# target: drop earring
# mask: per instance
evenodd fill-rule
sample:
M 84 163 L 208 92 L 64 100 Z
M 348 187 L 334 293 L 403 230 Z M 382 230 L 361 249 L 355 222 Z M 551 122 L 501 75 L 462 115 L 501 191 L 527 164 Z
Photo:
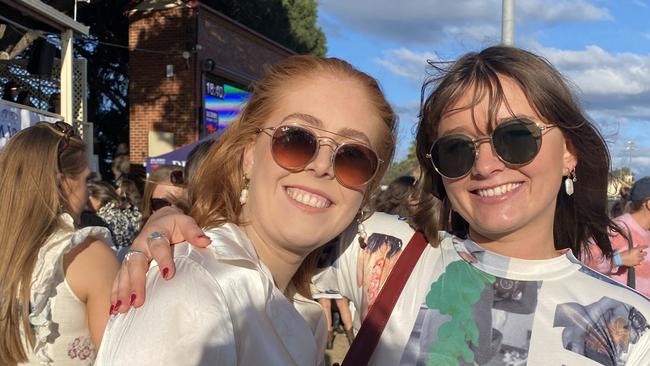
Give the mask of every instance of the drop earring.
M 574 191 L 574 184 L 577 180 L 577 178 L 575 172 L 575 168 L 568 173 L 564 180 L 564 186 L 566 194 L 569 196 L 573 195 Z
M 367 240 L 368 236 L 362 221 L 363 219 L 363 211 L 360 211 L 359 216 L 357 220 L 358 228 L 357 226 L 358 234 L 358 239 L 361 249 L 365 249 L 367 245 Z
M 244 176 L 244 186 L 241 191 L 239 199 L 239 201 L 242 206 L 246 204 L 247 202 L 249 191 L 249 187 L 250 181 L 248 177 Z

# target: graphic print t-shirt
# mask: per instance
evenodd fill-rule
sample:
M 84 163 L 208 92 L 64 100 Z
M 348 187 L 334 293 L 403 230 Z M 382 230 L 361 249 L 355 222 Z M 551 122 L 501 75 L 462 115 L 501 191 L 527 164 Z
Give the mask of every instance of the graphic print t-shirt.
M 427 247 L 408 280 L 393 311 L 369 365 L 613 365 L 650 365 L 650 301 L 641 295 L 584 266 L 568 251 L 564 255 L 548 260 L 522 260 L 502 256 L 485 250 L 470 240 L 463 240 L 441 231 L 439 248 Z M 387 262 L 392 269 L 414 232 L 406 223 L 392 216 L 376 214 L 364 224 L 369 235 L 367 247 L 362 250 L 355 239 L 335 264 L 340 292 L 354 302 L 362 315 L 368 313 L 387 276 Z

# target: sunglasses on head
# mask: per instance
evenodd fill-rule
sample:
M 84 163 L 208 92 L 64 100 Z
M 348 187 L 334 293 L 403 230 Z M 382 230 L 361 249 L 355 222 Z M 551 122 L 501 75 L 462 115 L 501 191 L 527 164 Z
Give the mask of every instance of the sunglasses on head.
M 361 187 L 370 182 L 377 172 L 382 160 L 377 156 L 376 152 L 367 146 L 360 143 L 339 143 L 328 137 L 316 136 L 311 128 L 337 135 L 336 133 L 313 127 L 308 128 L 296 125 L 284 125 L 277 127 L 270 127 L 258 130 L 258 133 L 263 132 L 272 138 L 271 145 L 272 156 L 274 160 L 280 167 L 293 172 L 301 171 L 316 158 L 321 145 L 326 141 L 333 150 L 331 161 L 336 179 L 341 185 L 352 189 Z
M 165 199 L 159 198 L 151 198 L 150 203 L 152 211 L 156 211 L 164 207 L 170 206 L 173 204 L 172 203 Z
M 170 173 L 170 180 L 173 185 L 179 186 L 183 186 L 185 183 L 184 176 L 184 172 L 181 170 L 175 170 Z
M 76 135 L 73 127 L 69 124 L 62 121 L 58 121 L 54 123 L 55 128 L 62 134 L 60 139 L 57 145 L 57 165 L 60 173 L 61 171 L 61 156 L 63 152 L 67 149 L 70 143 L 70 138 Z
M 545 131 L 556 126 L 552 124 L 542 125 L 525 118 L 517 118 L 500 124 L 495 128 L 490 136 L 485 136 L 474 139 L 462 134 L 454 134 L 440 137 L 432 145 L 426 157 L 430 159 L 436 171 L 445 178 L 456 179 L 466 176 L 471 170 L 478 154 L 478 147 L 481 143 L 490 142 L 494 152 L 500 160 L 509 165 L 520 166 L 530 163 L 536 156 L 541 148 L 542 136 Z

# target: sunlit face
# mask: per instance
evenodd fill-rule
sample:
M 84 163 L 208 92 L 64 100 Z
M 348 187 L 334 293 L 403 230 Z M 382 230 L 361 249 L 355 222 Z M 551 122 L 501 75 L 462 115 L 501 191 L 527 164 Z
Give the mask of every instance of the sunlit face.
M 62 192 L 67 202 L 67 210 L 74 218 L 78 219 L 83 211 L 88 201 L 89 193 L 88 195 L 87 181 L 91 173 L 90 169 L 86 166 L 82 172 L 75 177 L 64 177 L 62 184 Z
M 365 192 L 365 188 L 352 189 L 342 186 L 335 177 L 331 161 L 333 145 L 323 142 L 315 159 L 301 171 L 295 173 L 284 169 L 275 163 L 271 153 L 271 137 L 261 132 L 245 154 L 244 171 L 250 180 L 248 201 L 244 207 L 243 217 L 249 222 L 256 235 L 264 241 L 301 255 L 306 254 L 329 241 L 341 232 L 351 223 L 358 212 Z M 320 76 L 291 83 L 281 95 L 265 126 L 272 127 L 295 123 L 309 127 L 318 127 L 314 131 L 317 136 L 330 138 L 338 143 L 352 142 L 352 138 L 376 150 L 385 133 L 386 128 L 362 86 L 356 81 L 330 76 Z M 333 131 L 337 136 L 321 130 Z
M 519 167 L 508 166 L 496 156 L 490 143 L 479 144 L 477 158 L 471 171 L 467 176 L 455 180 L 443 178 L 445 189 L 454 209 L 469 223 L 471 232 L 493 240 L 516 232 L 527 233 L 537 230 L 552 230 L 557 196 L 564 175 L 576 166 L 576 158 L 567 148 L 566 142 L 560 128 L 550 128 L 543 133 L 541 150 L 533 161 L 526 165 Z M 438 130 L 439 136 L 455 133 L 461 133 L 474 138 L 487 135 L 490 130 L 488 118 L 488 101 L 486 97 L 473 109 L 465 109 L 442 117 Z M 501 105 L 497 114 L 498 123 L 517 117 L 525 117 L 541 125 L 553 123 L 541 118 L 531 106 L 519 86 L 509 78 L 500 77 L 504 93 L 512 112 L 505 105 Z M 451 106 L 450 110 L 471 104 L 473 89 L 461 98 L 456 106 Z M 476 120 L 476 126 L 472 121 L 472 112 Z

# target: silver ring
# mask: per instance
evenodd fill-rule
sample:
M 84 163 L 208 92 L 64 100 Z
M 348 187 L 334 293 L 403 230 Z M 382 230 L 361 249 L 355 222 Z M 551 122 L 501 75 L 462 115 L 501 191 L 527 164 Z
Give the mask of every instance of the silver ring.
M 147 254 L 145 252 L 138 250 L 134 249 L 130 249 L 126 254 L 123 259 L 124 262 L 127 262 L 130 258 L 131 256 L 136 254 L 140 254 L 144 256 L 147 262 L 149 262 L 149 258 Z
M 166 236 L 164 236 L 161 232 L 157 231 L 153 231 L 147 238 L 147 243 L 150 247 L 152 243 L 152 242 L 156 240 L 162 240 L 160 239 L 167 241 L 168 246 L 170 243 Z

